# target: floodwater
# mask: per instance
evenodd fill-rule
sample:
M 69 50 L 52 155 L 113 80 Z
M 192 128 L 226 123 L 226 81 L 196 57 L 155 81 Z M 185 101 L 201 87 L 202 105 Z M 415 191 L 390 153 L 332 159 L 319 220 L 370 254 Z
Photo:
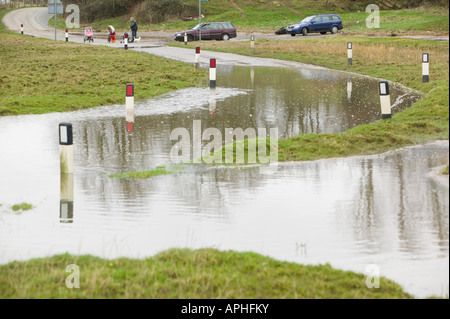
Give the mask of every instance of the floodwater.
M 448 142 L 435 143 L 374 156 L 279 164 L 274 174 L 263 174 L 256 168 L 188 166 L 174 174 L 144 180 L 112 179 L 107 175 L 125 172 L 149 170 L 161 165 L 172 166 L 170 151 L 176 141 L 170 141 L 171 130 L 185 128 L 192 133 L 194 120 L 201 120 L 201 129 L 216 128 L 223 132 L 228 128 L 278 128 L 279 138 L 305 133 L 341 132 L 360 124 L 381 118 L 377 80 L 321 70 L 221 66 L 218 71 L 218 89 L 211 95 L 206 79 L 196 88 L 181 90 L 158 98 L 136 103 L 136 115 L 133 134 L 126 132 L 125 105 L 116 105 L 75 112 L 0 118 L 0 263 L 64 253 L 96 255 L 107 258 L 126 257 L 145 258 L 172 247 L 233 249 L 239 251 L 253 251 L 279 259 L 310 264 L 329 263 L 336 268 L 364 272 L 374 263 L 382 275 L 399 282 L 408 291 L 419 297 L 448 294 L 449 245 L 448 240 L 449 203 L 448 188 L 429 176 L 431 169 L 448 163 Z M 59 164 L 58 125 L 61 121 L 74 124 L 75 172 L 73 176 L 73 202 L 63 208 Z M 391 95 L 394 113 L 408 106 L 419 97 L 415 94 L 392 86 Z M 13 213 L 10 207 L 19 202 L 32 203 L 35 209 L 19 214 Z

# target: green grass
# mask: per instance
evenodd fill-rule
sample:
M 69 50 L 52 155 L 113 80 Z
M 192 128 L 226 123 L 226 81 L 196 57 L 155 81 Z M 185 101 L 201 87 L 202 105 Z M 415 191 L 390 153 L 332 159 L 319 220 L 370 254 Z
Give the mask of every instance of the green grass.
M 31 210 L 33 207 L 33 205 L 28 203 L 19 203 L 21 204 L 16 204 L 12 206 L 12 210 L 15 212 L 21 212 Z
M 449 175 L 449 165 L 445 166 L 440 172 L 440 174 L 447 175 Z
M 407 87 L 420 91 L 425 97 L 406 110 L 396 114 L 389 120 L 380 120 L 374 123 L 359 126 L 340 134 L 316 134 L 301 135 L 279 141 L 279 161 L 298 161 L 347 156 L 375 154 L 402 147 L 440 139 L 449 139 L 449 57 L 448 42 L 393 38 L 332 37 L 319 39 L 301 38 L 297 40 L 282 41 L 259 40 L 256 44 L 255 54 L 251 54 L 249 42 L 201 42 L 202 50 L 209 50 L 308 63 L 334 69 L 357 73 L 398 82 Z M 430 83 L 422 83 L 421 52 L 429 52 L 432 58 L 430 66 Z M 353 65 L 348 67 L 346 45 L 349 41 L 353 42 Z M 189 46 L 194 47 L 200 44 L 193 42 Z
M 155 168 L 157 169 L 147 171 L 135 172 L 130 172 L 119 174 L 111 175 L 108 177 L 113 178 L 122 178 L 141 179 L 147 179 L 153 177 L 164 175 L 169 175 L 174 173 L 174 171 L 171 171 L 167 170 L 165 166 L 159 166 Z
M 189 64 L 154 56 L 149 54 L 98 46 L 70 43 L 35 38 L 6 31 L 2 25 L 0 35 L 3 40 L 0 45 L 0 54 L 2 58 L 0 65 L 0 116 L 9 115 L 36 114 L 54 112 L 73 111 L 103 105 L 124 104 L 125 83 L 134 83 L 136 100 L 149 98 L 176 90 L 197 85 L 206 74 L 206 70 L 196 70 Z M 6 13 L 2 12 L 0 18 Z
M 380 278 L 380 289 L 367 289 L 365 275 L 346 271 L 335 270 L 329 265 L 311 266 L 279 261 L 250 252 L 242 253 L 209 249 L 194 250 L 182 249 L 172 249 L 160 253 L 154 257 L 143 260 L 124 259 L 106 260 L 90 256 L 59 255 L 50 258 L 36 259 L 25 262 L 14 262 L 0 266 L 0 298 L 135 298 L 170 299 L 174 298 L 193 299 L 233 299 L 238 298 L 267 299 L 317 298 L 324 299 L 347 298 L 382 298 L 386 299 L 397 298 L 412 298 L 410 294 L 405 293 L 399 285 L 385 278 Z M 66 272 L 66 266 L 76 264 L 80 271 L 80 289 L 67 289 L 65 282 L 70 273 Z

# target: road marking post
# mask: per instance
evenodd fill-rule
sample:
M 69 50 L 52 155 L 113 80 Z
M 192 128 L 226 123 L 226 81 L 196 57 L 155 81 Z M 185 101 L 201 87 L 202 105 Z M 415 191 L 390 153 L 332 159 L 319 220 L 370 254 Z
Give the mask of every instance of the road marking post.
M 24 34 L 24 28 L 22 23 L 21 26 L 21 34 Z
M 134 85 L 130 83 L 129 82 L 126 86 L 126 114 L 127 130 L 128 134 L 133 132 L 134 120 L 135 116 L 134 115 Z
M 424 83 L 429 82 L 429 53 L 423 53 L 422 56 L 422 77 L 422 82 Z
M 195 52 L 195 66 L 197 70 L 200 66 L 200 54 L 201 50 L 200 47 L 196 47 Z
M 73 154 L 73 140 L 72 123 L 59 123 L 59 134 L 60 156 L 60 169 L 61 173 L 73 173 L 74 169 Z
M 348 42 L 347 44 L 348 56 L 348 65 L 352 65 L 352 42 Z
M 389 87 L 389 82 L 387 81 L 380 81 L 379 83 L 380 101 L 381 105 L 382 119 L 389 119 L 392 117 L 391 110 L 391 105 Z
M 215 89 L 216 87 L 216 59 L 210 59 L 210 89 Z
M 124 49 L 127 50 L 128 50 L 128 33 L 125 33 L 124 36 Z
M 188 43 L 187 33 L 184 33 L 184 44 L 187 45 Z
M 68 29 L 66 29 L 65 32 L 65 37 L 67 43 L 68 41 Z
M 253 54 L 255 49 L 255 36 L 252 35 L 251 38 L 250 45 L 251 49 L 251 53 Z

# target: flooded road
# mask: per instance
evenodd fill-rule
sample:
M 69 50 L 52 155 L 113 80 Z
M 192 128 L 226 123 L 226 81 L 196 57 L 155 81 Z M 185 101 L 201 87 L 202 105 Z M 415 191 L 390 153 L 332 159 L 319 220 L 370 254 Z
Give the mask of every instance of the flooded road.
M 202 129 L 213 127 L 223 131 L 229 128 L 278 128 L 280 139 L 302 133 L 341 132 L 360 124 L 380 119 L 378 81 L 325 70 L 230 66 L 221 66 L 218 70 L 218 88 L 212 96 L 206 79 L 195 88 L 178 91 L 150 100 L 136 103 L 136 116 L 133 135 L 126 133 L 125 105 L 108 106 L 75 112 L 0 118 L 0 263 L 64 253 L 89 254 L 109 258 L 124 257 L 143 258 L 174 247 L 233 249 L 239 251 L 253 251 L 279 259 L 311 264 L 328 263 L 335 267 L 364 273 L 367 265 L 376 264 L 382 275 L 399 282 L 408 291 L 419 297 L 448 294 L 448 211 L 448 188 L 428 176 L 431 168 L 448 163 L 448 142 L 435 143 L 375 156 L 280 164 L 276 173 L 264 176 L 256 169 L 225 168 L 187 165 L 176 173 L 147 180 L 113 179 L 108 175 L 125 172 L 148 170 L 161 165 L 171 166 L 170 151 L 175 142 L 170 140 L 170 131 L 181 127 L 192 131 L 193 120 L 201 120 Z M 75 164 L 73 210 L 70 214 L 61 212 L 59 160 L 57 127 L 59 122 L 71 122 L 74 127 Z M 391 94 L 394 113 L 412 104 L 419 96 L 393 86 Z M 33 203 L 33 210 L 17 214 L 9 208 L 19 202 Z

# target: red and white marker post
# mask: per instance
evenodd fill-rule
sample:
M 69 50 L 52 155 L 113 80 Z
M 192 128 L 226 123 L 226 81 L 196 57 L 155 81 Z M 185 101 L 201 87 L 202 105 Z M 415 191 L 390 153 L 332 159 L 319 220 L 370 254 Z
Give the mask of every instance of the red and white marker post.
M 65 32 L 65 37 L 67 43 L 68 41 L 68 29 L 66 29 Z
M 210 59 L 210 89 L 215 89 L 216 87 L 216 59 Z
M 21 34 L 24 34 L 24 28 L 22 23 L 21 26 Z
M 131 133 L 133 132 L 134 118 L 134 85 L 129 83 L 126 86 L 126 116 L 127 128 L 127 132 Z
M 128 33 L 125 33 L 124 38 L 124 49 L 127 50 L 128 48 Z
M 196 69 L 198 69 L 200 65 L 200 51 L 201 53 L 200 47 L 196 47 L 195 52 L 195 65 Z

